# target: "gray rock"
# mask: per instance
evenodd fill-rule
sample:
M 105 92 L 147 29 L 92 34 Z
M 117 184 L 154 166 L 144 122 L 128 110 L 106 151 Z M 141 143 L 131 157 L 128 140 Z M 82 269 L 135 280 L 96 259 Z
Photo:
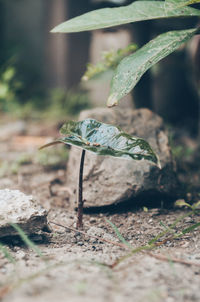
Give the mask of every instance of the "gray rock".
M 40 206 L 36 204 L 36 202 L 32 196 L 28 196 L 18 190 L 3 189 L 5 190 L 0 190 L 0 237 L 11 236 L 18 234 L 16 230 L 9 224 L 14 223 L 21 227 L 27 234 L 33 234 L 38 232 L 44 229 L 48 230 L 47 219 L 47 211 Z
M 88 118 L 94 118 L 100 121 L 113 124 L 119 126 L 129 134 L 143 138 L 147 140 L 158 155 L 160 159 L 162 169 L 161 170 L 153 164 L 147 161 L 140 161 L 128 160 L 102 156 L 98 156 L 90 152 L 86 152 L 84 171 L 83 196 L 86 206 L 97 206 L 108 205 L 114 203 L 118 203 L 134 197 L 137 197 L 142 194 L 156 194 L 173 195 L 177 188 L 177 181 L 174 170 L 175 169 L 169 145 L 168 136 L 163 124 L 162 120 L 159 116 L 147 109 L 130 110 L 98 108 L 84 111 L 80 114 L 79 121 Z M 79 169 L 81 150 L 75 146 L 71 148 L 67 169 L 67 185 L 72 189 L 73 193 L 71 197 L 71 201 L 76 201 L 76 192 Z

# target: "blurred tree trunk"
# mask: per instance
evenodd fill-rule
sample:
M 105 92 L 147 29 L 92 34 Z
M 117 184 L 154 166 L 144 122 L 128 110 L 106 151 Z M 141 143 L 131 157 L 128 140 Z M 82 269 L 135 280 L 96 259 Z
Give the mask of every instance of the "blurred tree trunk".
M 5 0 L 3 1 L 3 11 L 1 10 L 3 22 L 3 28 L 5 39 L 4 47 L 6 52 L 4 58 L 9 59 L 12 57 L 15 59 L 16 63 L 15 63 L 19 79 L 22 80 L 24 87 L 26 87 L 20 95 L 20 99 L 25 101 L 43 90 L 43 79 L 44 57 L 43 44 L 44 46 L 44 17 L 43 0 L 31 0 L 9 1 Z
M 67 64 L 68 72 L 68 85 L 71 87 L 78 85 L 83 74 L 86 68 L 86 65 L 89 61 L 89 49 L 90 45 L 91 33 L 89 32 L 82 32 L 80 33 L 68 34 L 68 41 L 69 45 L 68 50 L 68 60 Z M 68 18 L 72 18 L 78 16 L 87 12 L 91 10 L 91 5 L 89 0 L 68 0 Z
M 45 5 L 46 9 L 44 10 L 47 12 L 45 16 L 46 23 L 45 52 L 45 62 L 46 60 L 45 69 L 45 77 L 48 88 L 53 88 L 57 87 L 61 88 L 65 88 L 67 83 L 67 64 L 68 48 L 67 50 L 68 39 L 67 35 L 63 34 L 56 34 L 50 33 L 51 29 L 60 23 L 65 21 L 68 17 L 68 6 L 66 0 L 46 0 Z
M 46 0 L 46 12 L 47 10 L 46 19 L 46 57 L 47 58 L 46 71 L 47 85 L 52 88 L 55 87 L 59 87 L 64 89 L 73 87 L 78 85 L 81 77 L 85 69 L 86 64 L 89 60 L 88 55 L 89 55 L 90 33 L 88 32 L 69 34 L 48 33 L 51 29 L 62 22 L 79 15 L 90 10 L 90 6 L 89 1 L 75 0 L 77 1 L 69 0 Z
M 4 56 L 5 40 L 4 42 L 5 38 L 4 34 L 5 32 L 5 27 L 4 29 L 5 22 L 4 17 L 5 15 L 4 2 L 0 1 L 0 35 L 1 39 L 0 56 L 0 63 L 4 62 L 3 61 Z

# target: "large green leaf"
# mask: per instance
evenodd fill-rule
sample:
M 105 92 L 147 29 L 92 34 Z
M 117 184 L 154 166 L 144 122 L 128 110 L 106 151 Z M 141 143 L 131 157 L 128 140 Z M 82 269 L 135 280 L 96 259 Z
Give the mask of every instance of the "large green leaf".
M 177 8 L 186 6 L 198 3 L 200 3 L 200 0 L 164 0 L 167 2 L 173 4 Z
M 124 132 L 119 128 L 109 124 L 105 124 L 100 122 L 93 119 L 86 119 L 79 122 L 70 121 L 64 124 L 61 130 L 61 134 L 65 136 L 55 141 L 42 147 L 42 148 L 58 143 L 62 143 L 70 145 L 74 145 L 99 155 L 105 155 L 129 159 L 140 160 L 144 159 L 153 162 L 159 166 L 159 161 L 157 155 L 153 151 L 149 144 L 144 140 L 140 138 L 134 137 Z
M 160 35 L 154 39 L 149 42 L 144 46 L 134 53 L 123 59 L 118 66 L 112 79 L 110 96 L 109 96 L 107 104 L 109 108 L 110 107 L 117 105 L 118 101 L 132 90 L 137 83 L 145 72 L 152 66 L 171 53 L 175 50 L 184 42 L 188 40 L 196 33 L 197 29 L 188 29 L 190 30 L 171 31 Z
M 185 7 L 177 8 L 171 2 L 157 1 L 136 1 L 129 5 L 116 8 L 107 8 L 95 10 L 69 20 L 55 27 L 51 32 L 58 33 L 62 33 L 77 32 L 97 29 L 110 27 L 133 22 L 140 21 L 155 19 L 159 19 L 163 18 L 185 16 L 200 16 L 200 10 L 189 7 Z
M 175 5 L 182 4 L 186 4 L 187 6 L 188 1 L 186 0 L 165 0 L 165 2 L 171 3 Z

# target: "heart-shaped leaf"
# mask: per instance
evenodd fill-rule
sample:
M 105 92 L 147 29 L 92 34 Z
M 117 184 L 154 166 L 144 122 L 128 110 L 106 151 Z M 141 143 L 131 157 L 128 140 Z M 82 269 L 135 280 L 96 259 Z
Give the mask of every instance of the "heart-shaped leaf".
M 124 132 L 119 128 L 115 126 L 109 124 L 105 124 L 93 119 L 86 119 L 79 122 L 70 121 L 64 124 L 61 130 L 61 134 L 65 136 L 55 141 L 40 148 L 43 148 L 54 144 L 61 143 L 77 146 L 85 150 L 95 153 L 99 155 L 105 155 L 122 158 L 128 159 L 141 160 L 143 159 L 148 160 L 160 166 L 158 157 L 153 151 L 148 142 L 140 138 L 134 137 Z

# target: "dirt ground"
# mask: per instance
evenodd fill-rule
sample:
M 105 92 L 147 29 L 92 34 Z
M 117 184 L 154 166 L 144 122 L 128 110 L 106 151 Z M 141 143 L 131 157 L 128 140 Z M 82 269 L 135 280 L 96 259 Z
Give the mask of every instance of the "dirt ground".
M 38 235 L 33 238 L 42 252 L 45 258 L 43 259 L 34 252 L 23 245 L 15 238 L 7 244 L 9 251 L 16 260 L 16 266 L 9 262 L 7 258 L 0 254 L 0 300 L 10 302 L 77 301 L 114 301 L 155 302 L 164 301 L 168 302 L 179 301 L 200 301 L 200 234 L 199 229 L 195 229 L 192 233 L 188 233 L 173 241 L 170 234 L 158 240 L 159 244 L 154 250 L 139 252 L 126 259 L 111 269 L 111 265 L 118 259 L 130 252 L 125 247 L 115 244 L 120 242 L 114 230 L 106 220 L 108 219 L 115 224 L 125 239 L 135 248 L 145 245 L 179 217 L 185 214 L 189 211 L 184 209 L 142 208 L 123 208 L 113 207 L 108 211 L 84 214 L 84 235 L 64 228 L 51 223 L 52 233 Z M 64 226 L 75 227 L 76 215 L 73 206 L 69 204 L 70 189 L 65 185 L 65 176 L 67 172 L 65 168 L 65 163 L 45 166 L 36 160 L 38 147 L 47 141 L 49 136 L 56 136 L 57 128 L 56 124 L 39 126 L 33 122 L 24 133 L 20 129 L 19 133 L 11 132 L 0 140 L 0 162 L 4 169 L 0 173 L 0 189 L 19 189 L 25 193 L 34 195 L 40 204 L 49 211 L 48 218 L 50 222 L 58 223 Z M 192 215 L 185 218 L 174 227 L 176 232 L 188 227 L 199 221 L 199 215 Z M 101 237 L 101 241 L 92 236 Z

